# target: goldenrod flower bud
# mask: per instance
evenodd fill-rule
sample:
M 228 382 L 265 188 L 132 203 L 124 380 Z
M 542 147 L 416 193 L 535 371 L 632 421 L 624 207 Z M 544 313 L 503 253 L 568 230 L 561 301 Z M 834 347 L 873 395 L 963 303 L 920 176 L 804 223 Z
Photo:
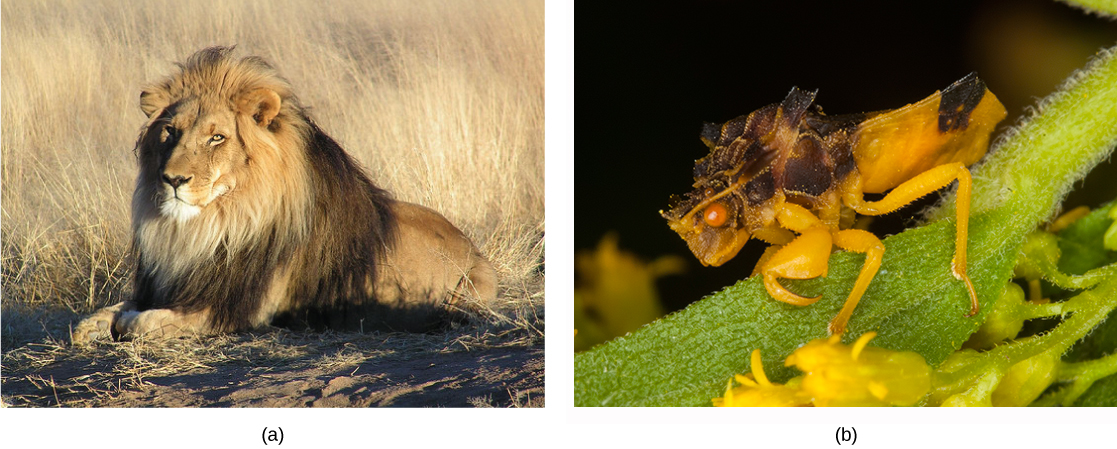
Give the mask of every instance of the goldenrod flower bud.
M 1009 282 L 983 324 L 969 339 L 963 346 L 964 348 L 981 349 L 988 349 L 1005 340 L 1013 338 L 1020 332 L 1026 317 L 1024 310 L 1025 304 L 1024 300 L 1025 296 L 1022 288 L 1017 284 Z
M 1035 400 L 1055 380 L 1060 360 L 1060 351 L 1048 351 L 1026 359 L 1012 366 L 992 394 L 991 403 L 995 406 L 1026 406 Z

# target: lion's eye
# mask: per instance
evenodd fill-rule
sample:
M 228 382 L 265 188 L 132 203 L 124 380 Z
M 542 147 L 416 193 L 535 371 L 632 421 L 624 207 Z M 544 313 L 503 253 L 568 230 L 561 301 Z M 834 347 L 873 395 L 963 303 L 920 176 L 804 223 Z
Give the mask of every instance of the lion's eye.
M 164 127 L 164 140 L 167 141 L 173 140 L 176 136 L 177 131 L 172 125 L 168 125 Z
M 214 145 L 222 143 L 227 138 L 223 135 L 219 134 L 216 134 L 211 137 L 210 142 L 211 145 Z

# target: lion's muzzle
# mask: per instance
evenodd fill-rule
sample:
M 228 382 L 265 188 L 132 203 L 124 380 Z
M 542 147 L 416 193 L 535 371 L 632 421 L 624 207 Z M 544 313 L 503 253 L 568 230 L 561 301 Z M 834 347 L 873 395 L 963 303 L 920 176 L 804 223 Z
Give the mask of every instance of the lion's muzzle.
M 163 180 L 173 188 L 177 191 L 178 187 L 185 184 L 189 182 L 193 177 L 176 176 L 172 177 L 165 174 L 163 176 Z

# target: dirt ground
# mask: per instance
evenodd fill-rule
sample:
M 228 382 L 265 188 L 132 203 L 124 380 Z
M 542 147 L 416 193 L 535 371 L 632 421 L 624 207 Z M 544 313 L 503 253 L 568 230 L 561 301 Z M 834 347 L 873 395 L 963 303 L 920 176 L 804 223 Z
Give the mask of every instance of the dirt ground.
M 4 406 L 59 407 L 460 407 L 542 407 L 544 403 L 544 355 L 542 331 L 519 327 L 508 330 L 465 328 L 438 334 L 410 334 L 302 333 L 273 328 L 252 333 L 166 341 L 99 343 L 89 348 L 75 348 L 49 339 L 4 352 L 0 393 Z

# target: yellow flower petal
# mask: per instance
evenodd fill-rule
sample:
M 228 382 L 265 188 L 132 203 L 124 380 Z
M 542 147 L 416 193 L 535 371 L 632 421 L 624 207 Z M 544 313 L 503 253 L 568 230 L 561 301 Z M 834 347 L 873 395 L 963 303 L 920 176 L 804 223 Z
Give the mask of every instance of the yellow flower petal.
M 809 405 L 809 397 L 805 396 L 799 387 L 798 381 L 787 385 L 776 384 L 769 381 L 765 374 L 761 363 L 760 350 L 756 348 L 751 355 L 751 361 L 752 369 L 751 378 L 747 375 L 735 375 L 734 379 L 741 385 L 733 388 L 733 380 L 729 381 L 725 395 L 720 398 L 715 398 L 711 401 L 714 406 L 731 407 L 758 406 L 792 406 Z

